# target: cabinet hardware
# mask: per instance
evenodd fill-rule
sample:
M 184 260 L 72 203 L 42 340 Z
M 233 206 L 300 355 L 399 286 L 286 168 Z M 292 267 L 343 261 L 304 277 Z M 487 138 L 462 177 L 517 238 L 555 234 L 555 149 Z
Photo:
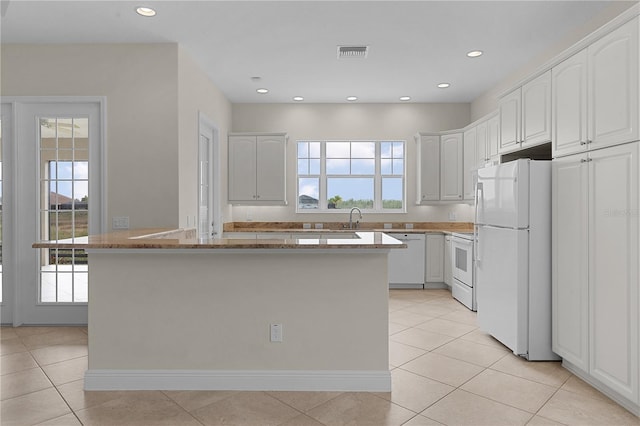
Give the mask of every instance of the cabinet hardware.
M 587 141 L 582 141 L 581 140 L 580 145 L 586 145 L 587 143 Z

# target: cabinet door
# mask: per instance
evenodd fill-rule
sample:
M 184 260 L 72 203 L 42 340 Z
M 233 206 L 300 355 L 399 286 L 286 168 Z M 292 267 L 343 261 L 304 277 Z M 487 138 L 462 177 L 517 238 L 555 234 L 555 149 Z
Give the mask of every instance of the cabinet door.
M 444 260 L 444 283 L 451 287 L 453 279 L 452 275 L 452 271 L 451 236 L 445 236 L 444 249 L 443 262 Z
M 519 88 L 500 99 L 499 107 L 500 123 L 500 139 L 499 152 L 510 152 L 516 149 L 521 140 L 520 130 L 521 126 L 521 89 Z
M 485 163 L 489 160 L 487 145 L 488 127 L 487 122 L 481 122 L 476 127 L 476 167 L 479 168 L 484 167 Z
M 639 140 L 638 124 L 639 118 L 638 102 L 639 92 L 638 84 L 639 70 L 638 19 L 634 19 L 591 45 L 588 49 L 589 71 L 589 138 L 592 144 L 591 148 L 607 146 L 632 141 Z
M 463 187 L 462 180 L 463 173 L 462 168 L 463 163 L 462 158 L 462 134 L 441 135 L 441 200 L 461 200 Z
M 428 234 L 426 237 L 426 257 L 425 278 L 425 282 L 444 282 L 444 235 L 440 234 Z
M 256 190 L 257 200 L 261 202 L 268 201 L 272 201 L 285 202 L 286 198 L 286 138 L 283 136 L 257 136 L 257 143 Z
M 535 145 L 551 141 L 551 72 L 550 70 L 524 85 L 521 90 L 522 94 L 522 140 L 524 144 L 531 145 Z
M 588 332 L 589 328 L 588 311 L 588 179 L 587 154 L 581 154 L 554 160 L 552 164 L 552 328 L 552 347 L 553 351 L 583 371 L 588 372 Z
M 498 151 L 500 134 L 500 119 L 499 115 L 495 115 L 487 121 L 487 144 L 488 158 L 490 159 L 498 156 Z
M 640 318 L 638 314 L 639 302 L 638 284 L 639 252 L 638 228 L 639 222 L 638 143 L 633 143 L 590 152 L 589 171 L 589 289 L 590 311 L 590 365 L 591 375 L 631 401 L 638 403 L 638 387 L 639 373 L 638 342 Z
M 464 132 L 463 139 L 463 199 L 474 199 L 474 174 L 477 169 L 476 147 L 477 135 L 477 130 L 475 127 Z
M 419 171 L 420 169 L 419 184 L 418 203 L 426 201 L 440 200 L 440 137 L 436 135 L 421 135 L 418 141 L 419 157 Z
M 229 144 L 228 165 L 228 198 L 230 202 L 237 201 L 255 201 L 256 197 L 256 136 L 230 136 L 228 140 Z
M 583 50 L 558 65 L 552 69 L 552 104 L 553 126 L 553 157 L 585 151 L 587 142 L 587 51 Z

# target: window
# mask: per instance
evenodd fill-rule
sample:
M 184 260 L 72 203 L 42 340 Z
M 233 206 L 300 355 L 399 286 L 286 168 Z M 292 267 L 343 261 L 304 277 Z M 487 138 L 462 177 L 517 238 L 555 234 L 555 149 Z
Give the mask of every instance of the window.
M 372 211 L 405 211 L 404 195 L 405 169 L 405 141 L 298 141 L 297 146 L 298 211 L 330 211 L 336 209 L 348 209 L 355 207 Z

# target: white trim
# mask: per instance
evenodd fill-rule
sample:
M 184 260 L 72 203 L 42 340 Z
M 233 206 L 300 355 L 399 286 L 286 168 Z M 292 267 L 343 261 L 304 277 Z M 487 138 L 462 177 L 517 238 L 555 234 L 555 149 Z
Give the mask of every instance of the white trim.
M 299 370 L 136 370 L 90 369 L 85 372 L 84 389 L 88 391 L 107 390 L 231 390 L 254 391 L 328 391 L 391 392 L 391 373 L 387 370 L 360 371 L 356 370 L 315 370 L 309 371 Z

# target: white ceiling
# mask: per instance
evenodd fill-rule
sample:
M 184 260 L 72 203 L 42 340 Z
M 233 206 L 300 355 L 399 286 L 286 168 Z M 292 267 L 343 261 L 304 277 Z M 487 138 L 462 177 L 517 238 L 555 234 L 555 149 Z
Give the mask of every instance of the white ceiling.
M 178 42 L 192 55 L 211 79 L 233 103 L 291 102 L 294 95 L 304 96 L 306 102 L 344 102 L 347 95 L 359 96 L 359 102 L 398 102 L 399 96 L 410 95 L 413 102 L 469 102 L 518 69 L 603 11 L 610 1 L 253 1 L 174 0 L 156 1 L 58 1 L 2 0 L 4 15 L 1 22 L 1 43 L 155 43 Z M 368 59 L 336 59 L 336 45 L 361 44 L 370 46 Z M 152 19 L 139 16 L 133 11 L 137 5 L 151 5 L 158 11 Z M 480 58 L 468 59 L 465 54 L 474 48 L 486 52 Z M 435 86 L 442 81 L 452 83 L 449 89 L 439 89 Z M 260 86 L 271 90 L 267 95 L 256 94 Z M 262 77 L 258 83 L 250 77 Z

